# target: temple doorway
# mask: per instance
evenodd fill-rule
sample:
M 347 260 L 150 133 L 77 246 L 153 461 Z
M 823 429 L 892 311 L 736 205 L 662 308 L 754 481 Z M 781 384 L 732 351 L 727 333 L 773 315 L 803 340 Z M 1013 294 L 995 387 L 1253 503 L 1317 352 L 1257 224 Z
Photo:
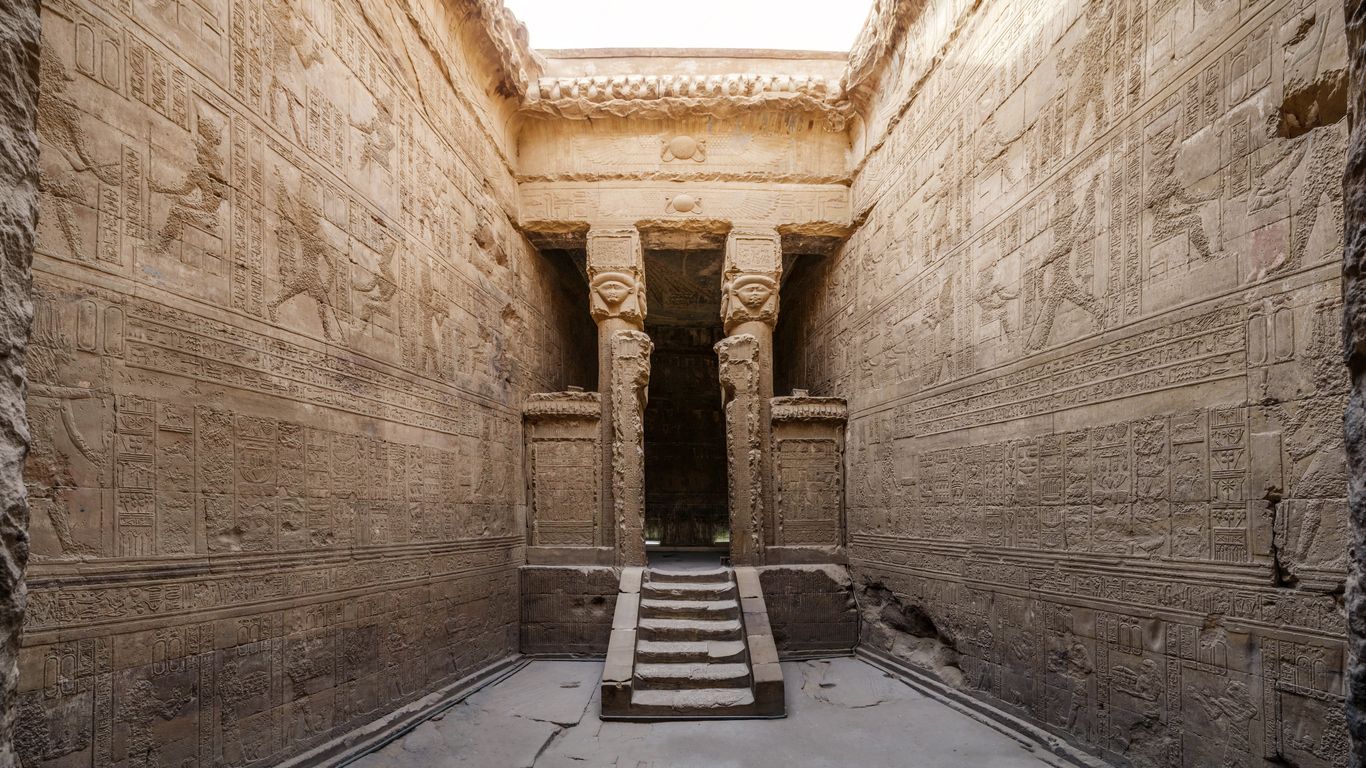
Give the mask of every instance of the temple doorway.
M 720 316 L 721 275 L 724 252 L 716 250 L 645 251 L 648 310 L 645 329 L 654 344 L 645 420 L 645 527 L 647 546 L 651 552 L 729 552 L 729 525 L 724 414 L 719 389 L 717 358 L 712 346 L 724 336 Z

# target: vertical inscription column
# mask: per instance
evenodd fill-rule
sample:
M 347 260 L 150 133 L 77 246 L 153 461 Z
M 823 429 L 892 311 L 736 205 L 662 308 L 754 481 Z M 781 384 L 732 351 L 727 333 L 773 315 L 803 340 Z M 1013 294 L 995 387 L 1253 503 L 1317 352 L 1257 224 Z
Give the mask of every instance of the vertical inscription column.
M 610 467 L 609 480 L 602 492 L 602 539 L 595 544 L 614 547 L 618 566 L 645 566 L 643 420 L 652 344 L 643 330 L 646 308 L 642 250 L 638 231 L 633 228 L 617 229 L 593 228 L 587 236 L 587 265 L 590 284 L 590 310 L 598 328 L 599 388 L 602 395 L 602 435 L 603 467 Z
M 732 562 L 736 565 L 762 565 L 766 546 L 773 545 L 773 493 L 771 482 L 770 400 L 773 394 L 773 332 L 778 316 L 778 292 L 782 266 L 780 240 L 776 231 L 732 230 L 727 240 L 721 313 L 727 338 L 717 344 L 723 400 L 725 404 Z

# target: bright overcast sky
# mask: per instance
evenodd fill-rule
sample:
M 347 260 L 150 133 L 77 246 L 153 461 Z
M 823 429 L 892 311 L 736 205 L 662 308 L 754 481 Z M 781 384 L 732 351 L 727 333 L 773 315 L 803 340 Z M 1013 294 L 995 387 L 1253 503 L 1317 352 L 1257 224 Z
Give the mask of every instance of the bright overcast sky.
M 732 48 L 849 51 L 867 15 L 872 0 L 628 0 L 505 0 L 505 4 L 529 28 L 531 47 L 544 49 L 589 48 Z

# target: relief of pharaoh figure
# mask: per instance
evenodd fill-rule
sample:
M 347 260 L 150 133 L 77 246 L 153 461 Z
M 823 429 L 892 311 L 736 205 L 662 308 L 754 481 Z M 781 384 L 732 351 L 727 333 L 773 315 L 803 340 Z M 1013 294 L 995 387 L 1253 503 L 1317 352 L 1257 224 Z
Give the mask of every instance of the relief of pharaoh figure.
M 187 225 L 192 225 L 216 236 L 219 232 L 219 209 L 226 198 L 228 189 L 219 148 L 222 140 L 221 129 L 211 120 L 200 117 L 197 122 L 198 134 L 194 141 L 196 153 L 195 164 L 187 173 L 183 182 L 177 185 L 163 185 L 150 178 L 149 187 L 152 191 L 174 197 L 170 211 L 158 237 L 155 249 L 157 253 L 165 253 L 173 242 L 182 238 Z
M 639 280 L 635 275 L 627 272 L 603 271 L 593 276 L 591 283 L 591 314 L 596 321 L 615 318 L 638 322 L 643 322 L 646 314 L 646 299 Z
M 75 205 L 87 206 L 91 203 L 77 174 L 90 173 L 105 184 L 118 185 L 120 180 L 117 162 L 99 163 L 95 159 L 82 123 L 82 110 L 67 90 L 69 84 L 75 81 L 60 58 L 50 47 L 43 46 L 41 63 L 42 83 L 39 93 L 37 122 L 39 135 L 44 143 L 54 147 L 69 167 L 69 171 L 56 165 L 46 166 L 40 171 L 39 188 L 56 217 L 56 223 L 72 258 L 84 259 L 82 238 L 75 215 Z
M 722 319 L 728 329 L 739 323 L 755 321 L 776 324 L 778 313 L 778 282 L 767 275 L 757 274 L 739 274 L 730 276 L 724 287 L 722 302 Z
M 322 227 L 324 217 L 318 190 L 308 181 L 303 182 L 297 201 L 292 202 L 284 182 L 277 172 L 277 189 L 281 207 L 280 236 L 280 268 L 282 287 L 267 309 L 271 322 L 278 322 L 278 308 L 292 298 L 303 295 L 315 301 L 324 336 L 330 341 L 334 338 L 333 325 L 344 342 L 344 333 L 337 317 L 334 303 L 335 287 L 340 279 L 342 267 L 337 250 L 329 241 Z

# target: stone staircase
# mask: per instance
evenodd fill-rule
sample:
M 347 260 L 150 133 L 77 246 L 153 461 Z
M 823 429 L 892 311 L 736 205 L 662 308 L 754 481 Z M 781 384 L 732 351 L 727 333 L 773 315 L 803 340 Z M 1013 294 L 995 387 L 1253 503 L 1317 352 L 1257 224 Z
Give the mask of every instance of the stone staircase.
M 622 574 L 602 688 L 602 719 L 644 719 L 772 718 L 785 716 L 784 686 L 757 572 L 752 568 L 722 568 L 706 571 L 669 571 L 626 567 Z

